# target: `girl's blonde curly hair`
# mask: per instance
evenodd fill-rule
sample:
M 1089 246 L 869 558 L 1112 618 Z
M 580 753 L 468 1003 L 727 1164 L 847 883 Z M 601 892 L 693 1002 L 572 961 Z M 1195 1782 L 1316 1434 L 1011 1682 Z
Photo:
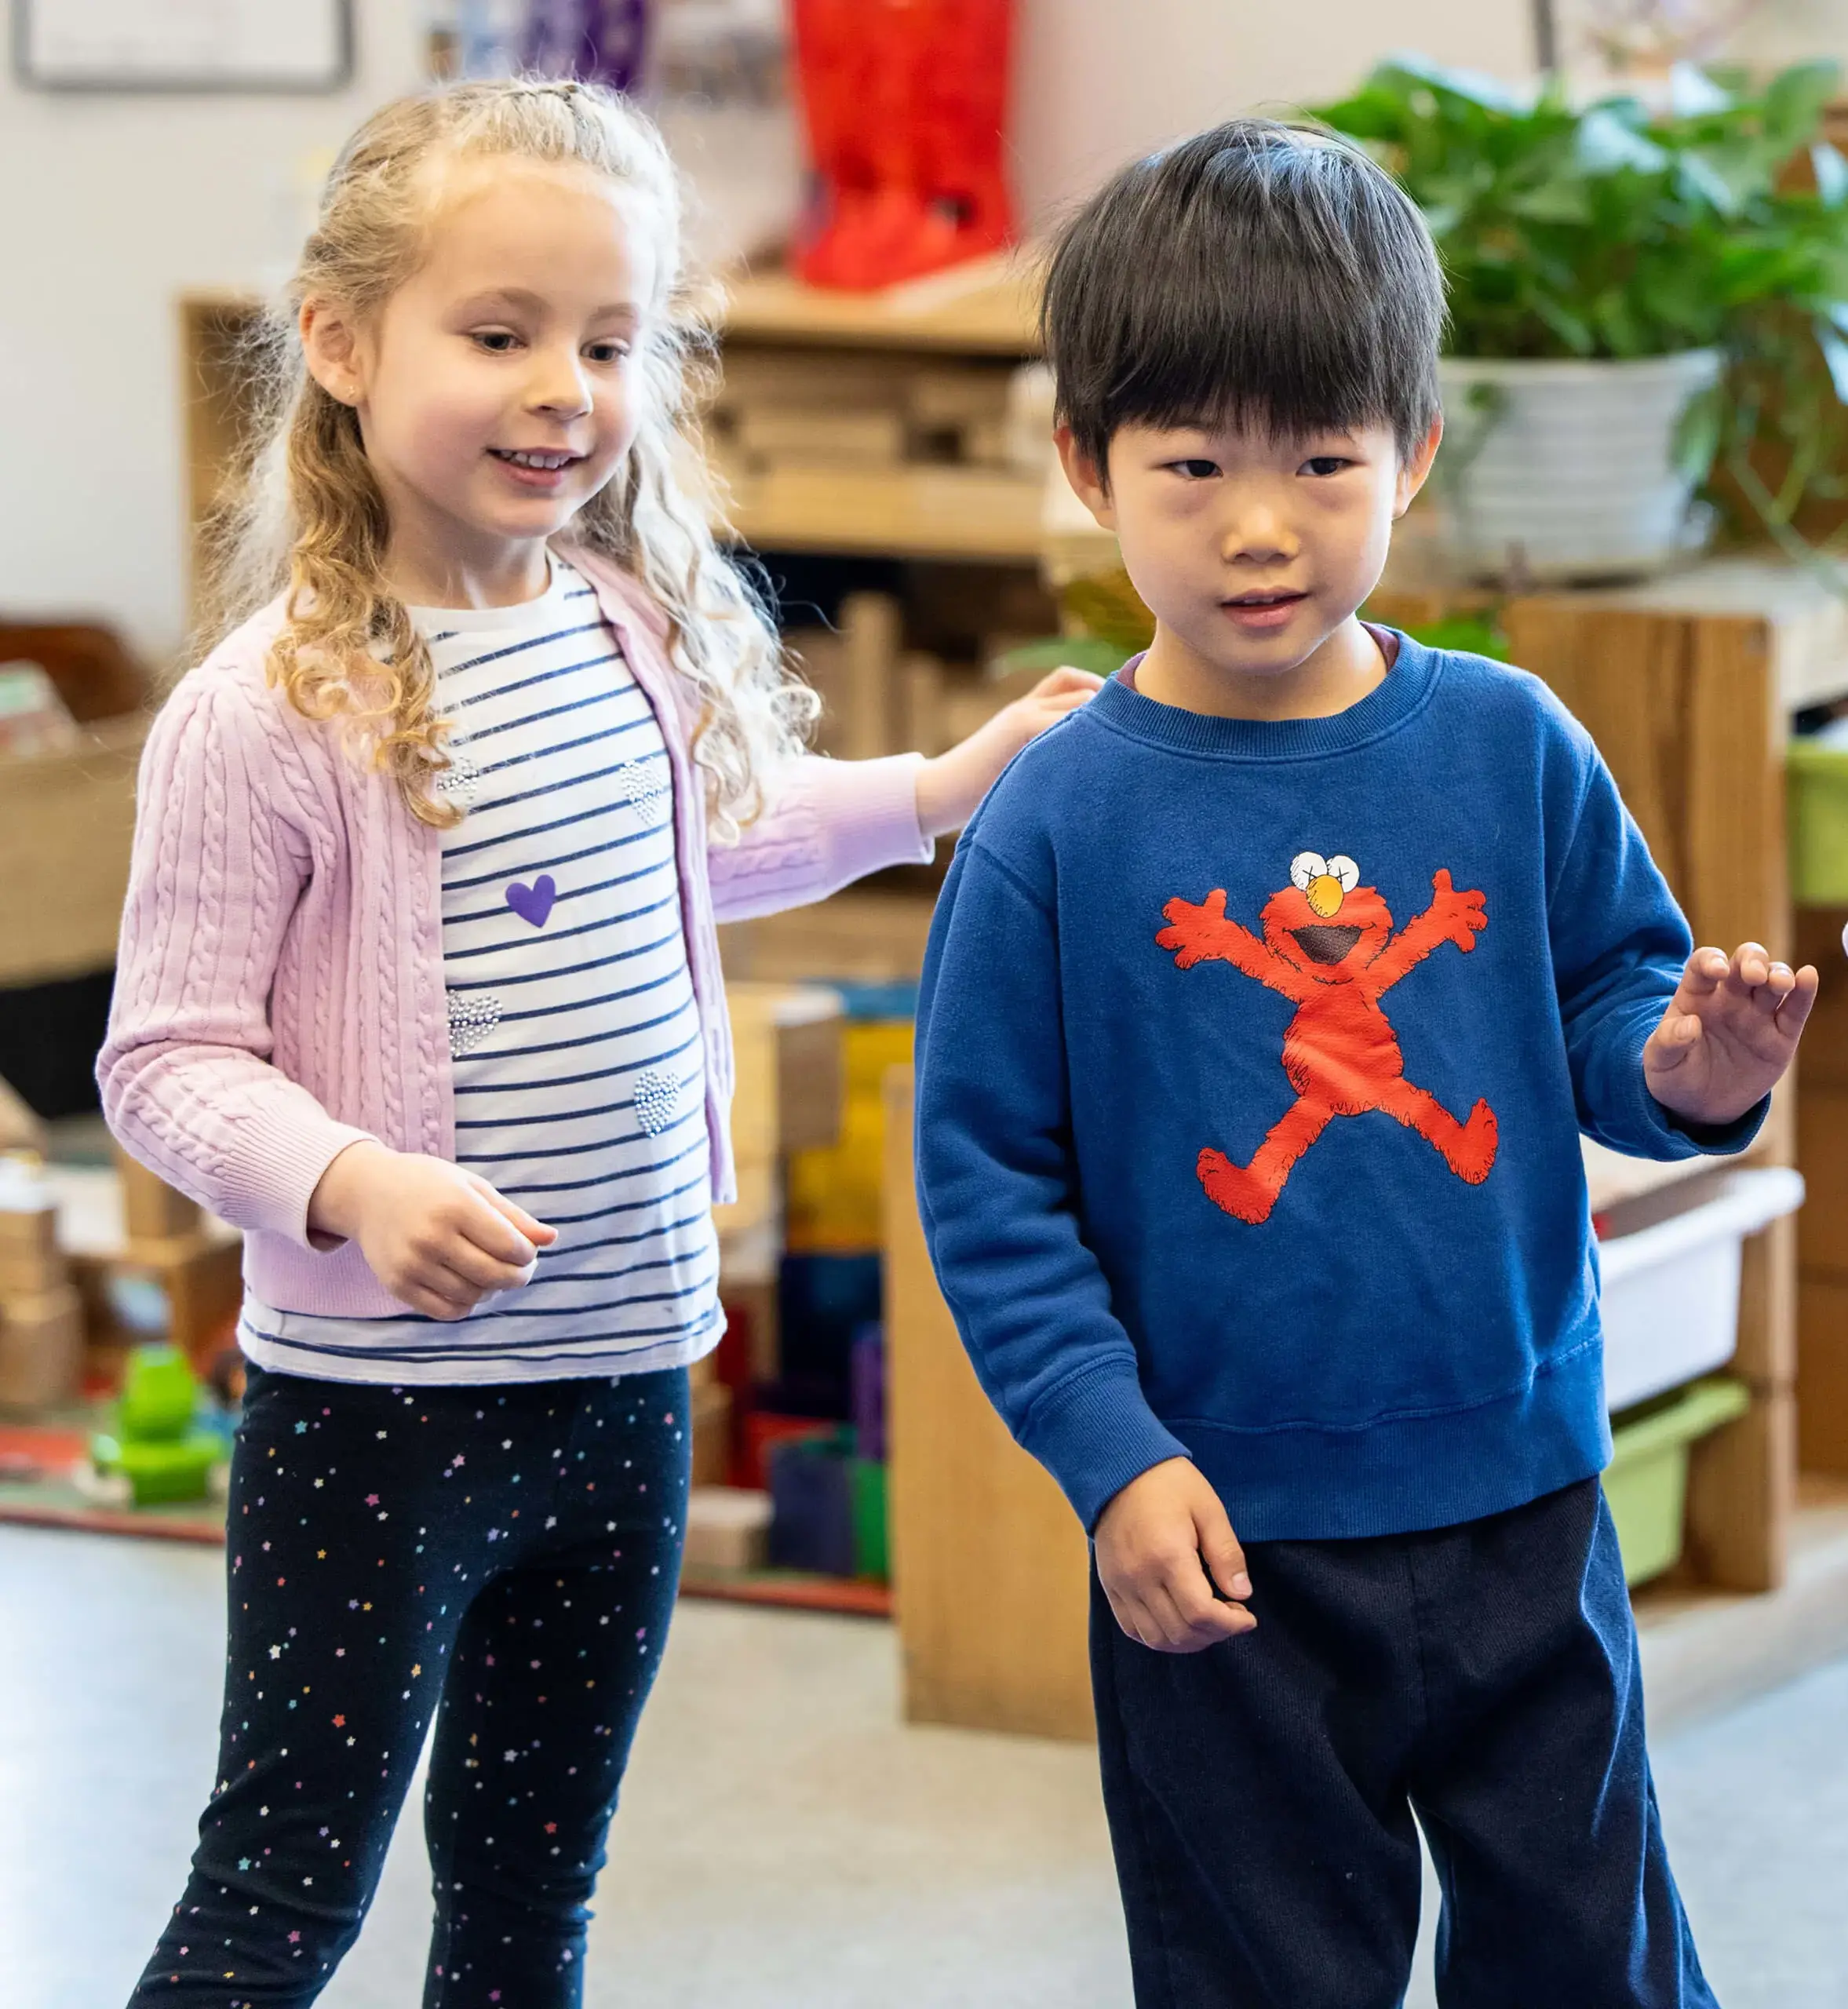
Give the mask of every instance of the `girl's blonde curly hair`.
M 712 376 L 712 336 L 681 266 L 680 181 L 651 122 L 614 93 L 585 83 L 516 80 L 457 83 L 395 101 L 372 116 L 349 142 L 328 176 L 316 224 L 282 299 L 253 333 L 250 359 L 261 396 L 244 472 L 217 525 L 206 582 L 208 626 L 218 635 L 284 591 L 287 616 L 269 658 L 270 674 L 301 715 L 359 726 L 420 820 L 446 827 L 460 815 L 434 786 L 448 764 L 429 651 L 383 574 L 390 531 L 384 498 L 364 453 L 356 414 L 307 372 L 297 325 L 304 301 L 337 301 L 363 320 L 377 313 L 421 261 L 438 207 L 433 166 L 445 158 L 506 156 L 589 166 L 633 192 L 656 237 L 656 292 L 640 329 L 639 431 L 616 476 L 574 516 L 566 537 L 628 570 L 668 617 L 670 659 L 697 695 L 694 746 L 715 836 L 727 840 L 761 811 L 765 783 L 779 763 L 800 750 L 818 702 L 786 669 L 775 632 L 751 583 L 722 550 L 696 411 Z

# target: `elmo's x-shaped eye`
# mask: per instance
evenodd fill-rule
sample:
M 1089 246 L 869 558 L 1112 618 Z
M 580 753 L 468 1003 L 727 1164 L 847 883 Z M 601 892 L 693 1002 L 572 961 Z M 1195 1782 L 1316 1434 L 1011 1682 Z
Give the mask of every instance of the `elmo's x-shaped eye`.
M 1314 880 L 1328 876 L 1331 870 L 1330 864 L 1318 854 L 1306 851 L 1296 855 L 1291 863 L 1290 873 L 1292 884 L 1299 890 L 1306 890 Z
M 1358 884 L 1360 870 L 1354 860 L 1345 855 L 1337 854 L 1328 859 L 1325 869 L 1329 875 L 1336 879 L 1344 895 L 1353 891 Z

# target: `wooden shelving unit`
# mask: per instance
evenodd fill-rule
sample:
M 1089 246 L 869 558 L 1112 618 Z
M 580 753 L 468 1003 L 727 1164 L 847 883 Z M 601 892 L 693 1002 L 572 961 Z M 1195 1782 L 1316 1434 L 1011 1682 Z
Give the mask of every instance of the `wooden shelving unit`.
M 1011 257 L 984 261 L 878 294 L 831 293 L 807 286 L 785 272 L 739 275 L 730 283 L 724 324 L 727 341 L 1014 358 L 1034 354 L 1035 286 L 1030 272 Z

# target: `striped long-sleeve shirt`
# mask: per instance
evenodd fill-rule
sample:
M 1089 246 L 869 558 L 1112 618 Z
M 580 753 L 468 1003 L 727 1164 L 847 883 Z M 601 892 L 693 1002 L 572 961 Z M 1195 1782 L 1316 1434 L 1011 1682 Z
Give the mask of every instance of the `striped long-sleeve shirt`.
M 720 1327 L 699 1023 L 688 965 L 675 862 L 672 786 L 661 729 L 587 583 L 560 561 L 546 594 L 526 605 L 482 611 L 416 610 L 438 671 L 438 704 L 451 727 L 447 791 L 467 812 L 443 837 L 441 939 L 455 1081 L 457 1160 L 560 1231 L 526 1287 L 490 1297 L 465 1321 L 316 1316 L 246 1303 L 239 1334 L 246 1352 L 266 1367 L 393 1383 L 489 1381 L 651 1369 L 687 1362 L 715 1344 Z

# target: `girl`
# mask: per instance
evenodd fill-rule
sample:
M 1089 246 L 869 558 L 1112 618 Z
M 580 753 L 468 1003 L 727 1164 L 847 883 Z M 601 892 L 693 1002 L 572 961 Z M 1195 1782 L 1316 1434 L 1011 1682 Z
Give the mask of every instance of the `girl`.
M 688 1467 L 687 1369 L 720 1336 L 713 1201 L 732 1193 L 726 1120 L 732 1067 L 713 924 L 817 899 L 877 867 L 926 859 L 1020 745 L 1088 695 L 1095 680 L 1062 672 L 946 756 L 835 764 L 800 753 L 815 700 L 782 669 L 775 635 L 713 538 L 700 493 L 683 362 L 696 337 L 679 268 L 676 183 L 657 135 L 625 103 L 592 87 L 522 82 L 458 86 L 388 106 L 359 131 L 334 170 L 278 335 L 275 397 L 225 575 L 242 622 L 180 686 L 150 739 L 111 1032 L 98 1066 L 110 1121 L 137 1157 L 246 1231 L 247 1395 L 229 1492 L 229 1653 L 219 1767 L 188 1886 L 133 1998 L 137 2004 L 307 2004 L 356 1935 L 428 1724 L 436 1722 L 425 1814 L 437 1901 L 425 2004 L 541 2008 L 579 2001 L 587 1908 L 632 1734 L 658 1663 L 674 1598 Z

